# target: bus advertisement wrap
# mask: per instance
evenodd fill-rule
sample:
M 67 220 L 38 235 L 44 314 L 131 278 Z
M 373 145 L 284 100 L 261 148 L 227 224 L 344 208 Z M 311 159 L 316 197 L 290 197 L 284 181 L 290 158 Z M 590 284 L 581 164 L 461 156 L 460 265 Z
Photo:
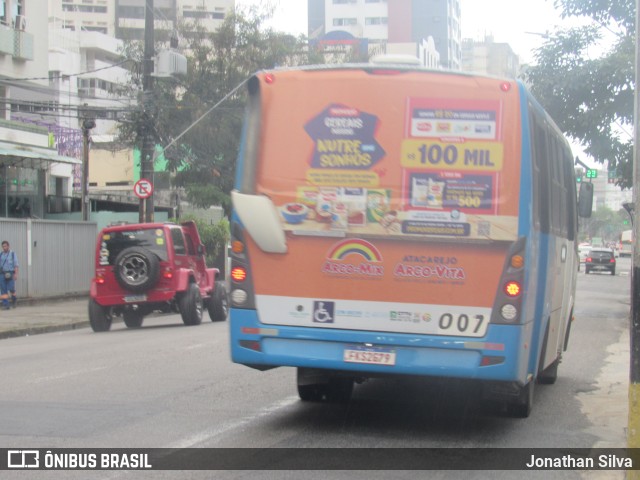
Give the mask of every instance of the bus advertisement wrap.
M 520 82 L 409 67 L 392 71 L 352 65 L 278 70 L 258 73 L 249 83 L 246 133 L 241 147 L 232 221 L 231 350 L 233 361 L 262 370 L 280 366 L 297 367 L 299 397 L 306 401 L 349 397 L 354 381 L 379 374 L 465 378 L 483 382 L 487 397 L 497 396 L 521 417 L 530 414 L 535 380 L 553 383 L 569 333 L 577 274 L 577 202 L 570 145 Z

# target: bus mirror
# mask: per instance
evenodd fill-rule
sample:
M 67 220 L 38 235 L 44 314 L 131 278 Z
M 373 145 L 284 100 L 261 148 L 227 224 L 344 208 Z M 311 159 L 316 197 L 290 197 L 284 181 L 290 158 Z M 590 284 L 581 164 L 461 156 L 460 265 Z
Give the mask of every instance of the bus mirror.
M 591 217 L 592 212 L 593 200 L 593 183 L 581 183 L 580 185 L 578 203 L 578 213 L 580 217 L 587 218 Z

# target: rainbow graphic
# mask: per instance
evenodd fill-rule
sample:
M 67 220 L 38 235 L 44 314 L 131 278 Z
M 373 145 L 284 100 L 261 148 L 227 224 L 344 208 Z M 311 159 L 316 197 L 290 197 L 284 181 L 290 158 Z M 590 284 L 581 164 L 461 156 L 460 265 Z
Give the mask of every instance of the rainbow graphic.
M 374 262 L 382 262 L 382 256 L 379 251 L 374 245 L 363 239 L 346 239 L 335 244 L 329 251 L 326 258 L 333 260 L 342 260 L 347 256 L 351 254 L 358 254 L 365 258 L 367 261 Z

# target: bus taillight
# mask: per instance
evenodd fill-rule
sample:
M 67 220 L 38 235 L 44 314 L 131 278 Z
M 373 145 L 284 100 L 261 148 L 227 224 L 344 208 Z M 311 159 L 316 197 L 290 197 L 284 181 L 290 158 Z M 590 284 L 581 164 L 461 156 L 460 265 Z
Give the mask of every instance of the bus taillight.
M 231 278 L 236 282 L 240 283 L 244 281 L 247 277 L 247 273 L 245 269 L 242 267 L 234 267 L 231 271 Z
M 508 296 L 513 298 L 519 296 L 521 292 L 521 287 L 519 283 L 515 281 L 511 281 L 507 283 L 506 283 L 504 287 L 504 291 Z
M 244 243 L 238 240 L 234 240 L 231 245 L 232 252 L 236 254 L 240 254 L 244 253 L 245 248 Z
M 513 255 L 511 258 L 510 264 L 512 268 L 519 269 L 523 267 L 524 265 L 524 257 L 521 255 Z

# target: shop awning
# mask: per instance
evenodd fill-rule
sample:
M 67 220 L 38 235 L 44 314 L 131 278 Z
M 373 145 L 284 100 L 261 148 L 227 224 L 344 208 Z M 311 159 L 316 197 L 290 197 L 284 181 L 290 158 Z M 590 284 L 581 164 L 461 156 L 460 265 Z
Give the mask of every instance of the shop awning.
M 0 144 L 0 166 L 4 166 L 21 167 L 39 169 L 47 169 L 51 163 L 82 164 L 82 160 L 71 157 L 59 155 L 53 150 L 45 151 L 23 146 L 9 146 Z

